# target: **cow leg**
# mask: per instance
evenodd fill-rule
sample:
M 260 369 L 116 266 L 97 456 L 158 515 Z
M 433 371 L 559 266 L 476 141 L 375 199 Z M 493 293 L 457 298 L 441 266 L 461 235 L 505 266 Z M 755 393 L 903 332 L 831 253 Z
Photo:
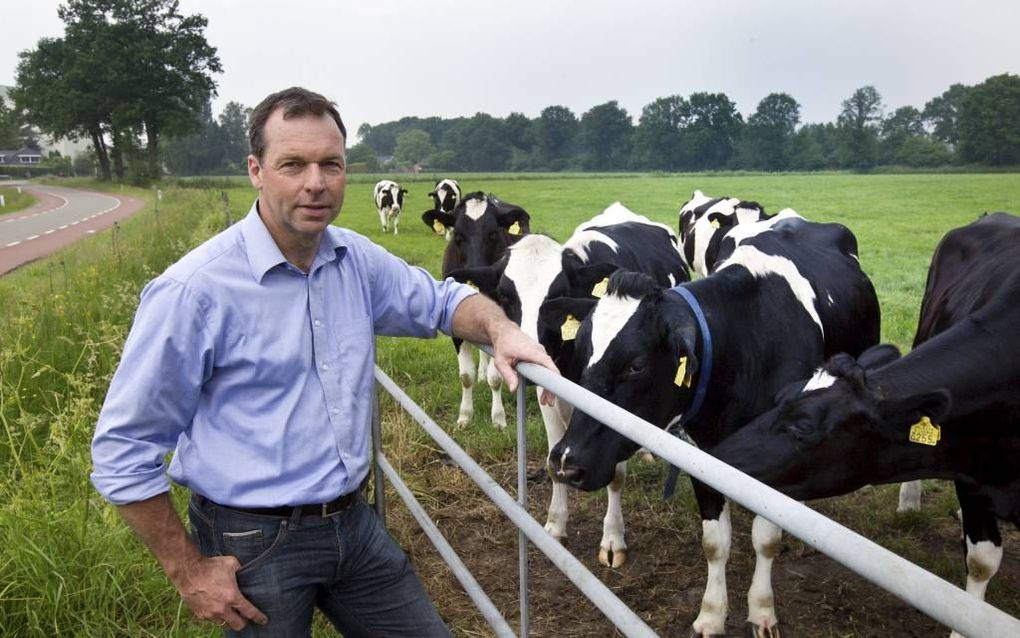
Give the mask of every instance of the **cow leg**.
M 624 523 L 621 504 L 622 492 L 626 477 L 626 461 L 617 464 L 613 479 L 607 487 L 607 510 L 603 522 L 603 536 L 600 544 L 599 559 L 600 564 L 610 567 L 619 568 L 623 566 L 626 560 L 627 546 L 624 537 Z
M 897 512 L 918 511 L 920 508 L 920 501 L 922 493 L 922 485 L 920 480 L 901 483 L 899 494 L 899 500 Z
M 398 234 L 398 230 L 399 218 L 400 212 L 398 211 L 392 215 L 392 220 L 393 234 L 396 235 Z
M 752 525 L 752 541 L 756 556 L 756 566 L 751 586 L 748 593 L 748 606 L 747 635 L 756 638 L 780 638 L 775 609 L 774 596 L 771 578 L 773 561 L 779 550 L 782 536 L 782 529 L 761 516 L 756 516 Z
M 568 485 L 554 480 L 552 484 L 552 492 L 545 525 L 545 530 L 552 536 L 562 543 L 567 539 L 566 529 L 568 518 Z M 542 387 L 536 385 L 536 395 L 546 431 L 549 451 L 563 438 L 572 408 L 561 399 L 557 398 L 552 406 L 543 405 L 541 401 Z
M 693 484 L 701 513 L 703 531 L 702 544 L 708 565 L 707 581 L 699 613 L 692 626 L 693 634 L 700 637 L 720 636 L 725 634 L 725 624 L 728 612 L 728 599 L 725 570 L 731 548 L 731 536 L 730 507 L 724 496 L 695 480 Z
M 470 343 L 463 341 L 458 345 L 458 366 L 460 379 L 462 386 L 462 398 L 457 423 L 458 427 L 464 427 L 472 422 L 473 414 L 473 387 L 475 370 L 474 365 L 473 348 Z
M 990 499 L 980 493 L 973 487 L 957 482 L 956 489 L 962 512 L 967 575 L 966 591 L 980 600 L 984 600 L 985 594 L 989 581 L 998 571 L 1003 554 L 1001 537 L 996 518 L 992 512 Z M 950 638 L 963 638 L 955 630 Z
M 385 210 L 380 209 L 379 211 L 380 221 L 383 233 L 387 233 L 387 214 Z
M 494 359 L 483 352 L 480 352 L 480 360 L 484 358 L 486 361 L 487 372 L 486 379 L 492 394 L 491 415 L 491 420 L 493 425 L 501 429 L 505 429 L 507 425 L 506 415 L 502 400 L 501 389 L 503 380 L 501 375 L 496 367 Z

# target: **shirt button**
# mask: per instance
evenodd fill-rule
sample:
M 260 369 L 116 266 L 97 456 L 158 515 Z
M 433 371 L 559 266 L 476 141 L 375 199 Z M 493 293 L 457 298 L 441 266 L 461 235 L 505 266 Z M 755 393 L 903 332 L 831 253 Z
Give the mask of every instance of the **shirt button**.
M 339 409 L 334 408 L 330 410 L 331 414 L 336 415 L 339 413 Z
M 313 324 L 317 327 L 321 325 L 321 322 L 318 320 L 314 320 Z
M 322 364 L 321 367 L 321 368 L 323 371 L 327 371 L 329 368 L 330 367 L 326 364 Z

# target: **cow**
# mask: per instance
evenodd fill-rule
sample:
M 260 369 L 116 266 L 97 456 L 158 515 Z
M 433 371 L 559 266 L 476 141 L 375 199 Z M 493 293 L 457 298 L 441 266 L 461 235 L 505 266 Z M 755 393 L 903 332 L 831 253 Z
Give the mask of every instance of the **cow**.
M 874 288 L 858 262 L 855 236 L 842 225 L 813 223 L 796 216 L 747 224 L 740 238 L 728 237 L 721 248 L 722 263 L 711 275 L 667 290 L 643 273 L 616 272 L 610 277 L 608 294 L 596 302 L 577 332 L 574 361 L 583 369 L 579 384 L 663 429 L 678 424 L 700 448 L 709 448 L 771 406 L 776 393 L 787 383 L 803 378 L 835 352 L 860 353 L 878 341 L 881 316 Z M 548 459 L 555 478 L 587 491 L 597 489 L 611 480 L 614 466 L 634 453 L 639 446 L 586 414 L 575 410 L 562 440 L 552 450 Z M 699 636 L 724 634 L 727 611 L 725 568 L 731 542 L 729 504 L 721 494 L 694 480 L 694 491 L 702 518 L 703 545 L 708 561 L 708 584 L 692 631 Z M 781 537 L 781 530 L 760 516 L 754 522 L 752 538 L 758 560 L 748 599 L 748 630 L 753 636 L 779 636 L 771 583 L 771 564 Z M 575 303 L 548 302 L 547 311 L 553 320 L 586 311 Z
M 1020 323 L 1020 218 L 998 212 L 950 232 L 939 243 L 930 265 L 913 348 L 907 355 L 872 363 L 866 357 L 835 356 L 809 379 L 790 386 L 782 393 L 778 405 L 710 450 L 722 460 L 795 498 L 807 499 L 844 494 L 869 484 L 928 478 L 953 479 L 960 502 L 965 543 L 968 592 L 982 600 L 990 578 L 997 572 L 1003 554 L 996 516 L 1020 526 L 1020 338 L 1015 331 Z
M 446 212 L 452 212 L 460 203 L 462 196 L 460 187 L 457 181 L 449 178 L 438 180 L 434 186 L 433 191 L 426 195 L 434 200 L 434 209 Z
M 408 191 L 392 180 L 381 180 L 374 187 L 374 199 L 380 218 L 383 234 L 391 228 L 394 235 L 398 234 L 399 217 L 403 206 L 404 196 Z
M 562 245 L 550 237 L 539 234 L 529 235 L 510 248 L 507 255 L 493 266 L 480 269 L 467 269 L 450 273 L 456 280 L 473 282 L 501 305 L 506 313 L 526 334 L 540 341 L 566 377 L 576 381 L 578 376 L 571 365 L 574 350 L 571 330 L 563 330 L 560 322 L 550 323 L 542 309 L 544 302 L 556 298 L 577 298 L 593 300 L 603 294 L 607 277 L 619 268 L 647 273 L 663 286 L 672 286 L 690 279 L 680 255 L 676 236 L 669 227 L 635 214 L 617 201 L 596 216 L 578 226 L 568 240 Z M 620 502 L 626 471 L 626 463 L 619 463 L 615 477 L 608 487 L 608 502 L 599 549 L 599 562 L 605 566 L 620 567 L 625 563 L 627 546 L 624 537 L 624 524 Z M 568 516 L 566 485 L 554 482 L 545 529 L 558 540 L 565 541 Z M 539 403 L 550 449 L 561 439 L 574 407 L 558 397 L 551 407 Z
M 475 192 L 466 196 L 453 211 L 431 210 L 422 215 L 423 222 L 430 227 L 438 223 L 451 230 L 451 239 L 447 242 L 443 257 L 442 272 L 444 279 L 453 271 L 465 268 L 477 268 L 490 265 L 501 259 L 508 248 L 530 232 L 530 215 L 522 208 L 481 192 Z M 506 417 L 501 396 L 502 379 L 492 359 L 484 352 L 480 352 L 477 373 L 474 366 L 473 345 L 458 338 L 452 338 L 457 355 L 459 375 L 462 387 L 462 397 L 457 420 L 458 427 L 466 426 L 473 418 L 473 388 L 475 378 L 488 381 L 492 394 L 491 421 L 498 428 L 506 428 Z
M 734 226 L 766 220 L 770 218 L 761 205 L 753 201 L 745 201 L 730 197 L 716 198 L 709 197 L 699 190 L 695 190 L 691 198 L 681 206 L 679 214 L 679 240 L 683 257 L 688 267 L 703 276 L 707 276 L 718 259 L 719 250 L 722 239 Z M 783 210 L 780 215 L 787 215 L 793 211 Z

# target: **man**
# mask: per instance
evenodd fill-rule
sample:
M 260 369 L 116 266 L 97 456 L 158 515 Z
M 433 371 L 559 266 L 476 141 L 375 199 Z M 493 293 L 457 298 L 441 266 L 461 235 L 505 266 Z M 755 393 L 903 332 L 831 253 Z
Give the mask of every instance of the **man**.
M 556 369 L 540 345 L 526 337 L 491 301 L 452 281 L 438 282 L 355 233 L 332 226 L 345 198 L 345 129 L 335 106 L 320 95 L 294 87 L 267 97 L 251 114 L 248 173 L 259 196 L 247 217 L 189 253 L 146 287 L 100 417 L 93 443 L 94 485 L 112 503 L 155 556 L 195 616 L 223 626 L 228 635 L 277 636 L 308 635 L 314 607 L 319 607 L 345 636 L 426 636 L 449 635 L 403 553 L 358 493 L 367 474 L 374 356 L 373 334 L 435 336 L 437 329 L 469 340 L 493 344 L 497 365 L 512 390 L 518 382 L 511 366 L 521 359 Z M 168 476 L 192 491 L 189 513 L 194 540 L 188 536 L 169 499 L 164 457 L 176 447 Z

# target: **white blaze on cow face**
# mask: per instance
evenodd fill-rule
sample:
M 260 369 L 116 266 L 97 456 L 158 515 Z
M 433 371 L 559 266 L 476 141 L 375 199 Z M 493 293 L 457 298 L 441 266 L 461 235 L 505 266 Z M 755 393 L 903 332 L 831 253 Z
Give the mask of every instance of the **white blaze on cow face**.
M 819 368 L 805 386 L 802 392 L 807 392 L 827 388 L 835 384 L 836 378 L 823 369 Z
M 802 275 L 792 261 L 784 257 L 768 255 L 752 246 L 738 246 L 720 270 L 735 266 L 744 266 L 755 278 L 763 278 L 769 275 L 775 275 L 784 279 L 795 297 L 816 324 L 824 337 L 824 329 L 815 305 L 816 295 L 808 280 Z
M 465 214 L 474 221 L 476 221 L 484 214 L 488 207 L 488 202 L 484 199 L 471 199 L 466 203 L 465 210 Z
M 591 318 L 591 332 L 592 354 L 586 367 L 594 366 L 604 355 L 613 341 L 637 310 L 640 304 L 640 300 L 632 297 L 610 294 L 600 299 L 593 310 Z
M 538 340 L 537 326 L 540 307 L 547 296 L 552 283 L 562 270 L 562 247 L 552 238 L 538 234 L 530 234 L 525 236 L 509 249 L 509 258 L 503 275 L 514 283 L 521 305 L 521 330 L 534 339 Z

